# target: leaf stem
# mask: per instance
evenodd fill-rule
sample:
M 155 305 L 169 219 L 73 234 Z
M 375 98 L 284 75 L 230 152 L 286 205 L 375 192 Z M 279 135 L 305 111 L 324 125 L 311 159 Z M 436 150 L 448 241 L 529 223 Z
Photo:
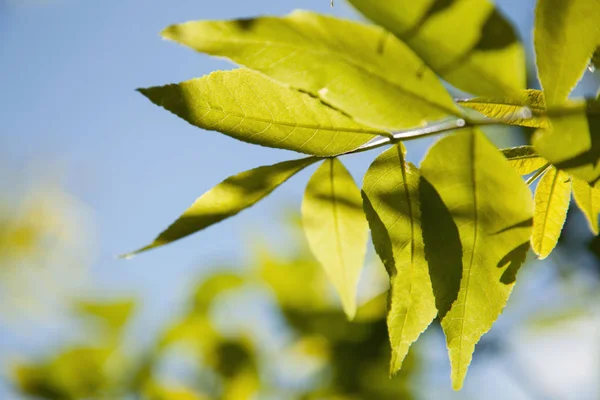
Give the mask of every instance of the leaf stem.
M 535 172 L 531 177 L 526 180 L 526 184 L 529 186 L 530 185 L 548 170 L 552 165 L 551 163 L 547 163 L 542 167 Z
M 395 144 L 399 142 L 413 140 L 465 128 L 472 127 L 494 125 L 505 125 L 502 121 L 491 119 L 472 120 L 460 118 L 458 119 L 446 120 L 430 125 L 424 127 L 395 132 L 390 136 L 381 136 L 374 139 L 355 149 L 335 156 L 335 157 L 363 152 L 387 145 Z

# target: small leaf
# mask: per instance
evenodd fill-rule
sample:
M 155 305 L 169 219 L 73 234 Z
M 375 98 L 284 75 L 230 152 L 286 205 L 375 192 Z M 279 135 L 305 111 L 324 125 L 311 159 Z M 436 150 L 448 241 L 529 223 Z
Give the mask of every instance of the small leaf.
M 381 28 L 304 11 L 296 11 L 284 17 L 264 17 L 226 21 L 196 21 L 170 26 L 162 32 L 163 37 L 180 43 L 200 52 L 228 58 L 241 65 L 261 72 L 293 87 L 306 91 L 367 124 L 395 130 L 421 125 L 423 121 L 441 119 L 449 115 L 461 115 L 459 111 L 437 77 L 410 48 Z
M 538 129 L 531 140 L 537 152 L 556 167 L 593 185 L 600 179 L 600 166 L 598 162 L 600 158 L 600 100 L 588 100 L 584 102 L 580 101 L 570 103 L 548 111 L 550 126 L 546 129 Z
M 384 1 L 362 0 L 348 0 L 354 7 L 368 18 L 390 31 L 414 50 L 432 70 L 457 88 L 474 94 L 498 97 L 518 97 L 519 91 L 525 88 L 526 81 L 524 51 L 511 25 L 494 6 L 492 2 L 485 0 L 455 1 L 441 0 L 388 0 Z
M 421 231 L 421 211 L 419 186 L 420 176 L 418 169 L 413 165 L 405 160 L 404 147 L 399 144 L 382 153 L 371 165 L 365 175 L 363 186 L 363 204 L 371 230 L 374 245 L 390 276 L 390 292 L 388 300 L 388 309 L 387 322 L 392 350 L 391 373 L 399 371 L 411 345 L 429 325 L 437 313 Z
M 349 117 L 321 102 L 308 94 L 297 91 L 255 72 L 244 69 L 230 71 L 218 71 L 204 77 L 176 84 L 139 90 L 154 103 L 165 108 L 194 125 L 204 129 L 216 130 L 240 140 L 265 146 L 292 150 L 319 156 L 333 156 L 356 148 L 378 135 L 387 135 L 387 132 L 367 127 L 356 122 Z
M 600 189 L 592 187 L 586 182 L 576 178 L 571 178 L 573 195 L 575 201 L 579 208 L 587 219 L 591 231 L 597 236 L 599 232 L 598 225 L 598 216 L 600 212 Z
M 584 73 L 593 54 L 600 43 L 600 2 L 596 0 L 538 0 L 536 11 L 534 34 L 536 57 L 539 78 L 544 91 L 547 106 L 554 106 L 564 102 Z
M 421 174 L 436 190 L 451 214 L 458 229 L 462 246 L 462 265 L 448 265 L 447 273 L 459 274 L 460 288 L 456 297 L 446 295 L 441 298 L 450 301 L 457 299 L 439 311 L 442 327 L 445 333 L 452 369 L 453 387 L 457 390 L 461 388 L 477 342 L 491 327 L 503 309 L 512 289 L 518 269 L 523 262 L 528 248 L 532 221 L 532 203 L 529 188 L 498 150 L 478 130 L 469 129 L 441 139 L 429 151 L 421 165 Z M 426 253 L 441 251 L 426 244 Z M 434 293 L 437 299 L 438 294 L 434 285 Z M 444 257 L 446 253 L 440 253 L 437 257 Z M 428 231 L 424 228 L 424 238 Z
M 556 245 L 560 236 L 566 217 L 570 202 L 571 187 L 571 183 L 567 174 L 552 167 L 544 175 L 539 182 L 534 195 L 534 208 L 533 231 L 531 239 L 532 248 L 539 257 L 539 259 L 545 259 L 552 251 Z
M 527 175 L 547 165 L 547 161 L 536 153 L 532 146 L 520 146 L 516 147 L 503 149 L 502 152 L 509 162 L 511 166 L 517 170 L 520 175 Z
M 361 194 L 352 177 L 339 160 L 333 158 L 325 161 L 311 178 L 307 186 L 302 205 L 302 220 L 305 232 L 310 248 L 324 269 L 340 296 L 344 310 L 350 319 L 354 318 L 356 311 L 356 294 L 358 282 L 364 261 L 368 234 L 368 225 L 362 210 Z
M 496 99 L 482 97 L 464 100 L 458 100 L 458 104 L 463 107 L 475 110 L 487 117 L 501 121 L 506 124 L 538 128 L 548 127 L 548 124 L 544 117 L 545 105 L 542 91 L 530 89 L 522 93 L 521 99 L 517 100 L 508 98 L 498 100 Z
M 253 205 L 267 196 L 280 185 L 304 168 L 318 160 L 315 156 L 301 159 L 287 161 L 268 166 L 264 166 L 249 170 L 230 177 L 208 191 L 199 198 L 170 226 L 164 231 L 150 244 L 123 257 L 127 258 L 141 252 L 149 250 L 167 244 L 201 230 L 232 216 Z

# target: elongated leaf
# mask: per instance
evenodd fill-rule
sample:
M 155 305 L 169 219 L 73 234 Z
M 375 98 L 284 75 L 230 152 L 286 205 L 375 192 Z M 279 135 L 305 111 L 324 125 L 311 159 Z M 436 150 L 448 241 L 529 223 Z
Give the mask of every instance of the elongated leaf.
M 597 182 L 600 177 L 600 126 L 600 100 L 589 100 L 585 102 L 574 102 L 555 109 L 549 109 L 548 113 L 550 125 L 547 129 L 541 129 L 536 132 L 532 140 L 535 148 L 538 153 L 558 168 L 593 185 Z
M 536 57 L 539 78 L 543 88 L 548 106 L 553 106 L 564 102 L 573 88 L 582 76 L 595 50 L 600 44 L 600 2 L 596 0 L 539 0 L 537 4 L 534 34 Z
M 545 109 L 545 105 L 542 91 L 529 89 L 523 92 L 521 99 L 517 100 L 509 98 L 501 99 L 501 100 L 483 97 L 457 101 L 463 107 L 473 109 L 490 118 L 499 120 L 506 124 L 538 128 L 546 128 L 548 124 L 544 115 Z
M 304 228 L 309 245 L 316 258 L 323 266 L 328 276 L 340 295 L 344 309 L 350 319 L 354 318 L 356 311 L 356 294 L 358 282 L 364 261 L 368 232 L 368 225 L 362 210 L 361 194 L 352 177 L 340 161 L 334 158 L 325 161 L 312 177 L 307 186 L 302 206 L 302 219 Z
M 456 115 L 460 113 L 447 92 L 433 73 L 409 47 L 380 28 L 303 11 L 297 11 L 284 17 L 263 17 L 251 19 L 224 21 L 199 21 L 170 26 L 162 32 L 163 37 L 180 43 L 203 53 L 226 57 L 241 65 L 260 71 L 280 81 L 308 92 L 351 115 L 357 120 L 387 129 L 399 129 L 420 125 L 423 121 L 440 119 L 451 114 Z
M 541 260 L 549 256 L 556 245 L 560 236 L 566 217 L 570 202 L 571 188 L 571 183 L 567 174 L 552 167 L 544 175 L 539 182 L 534 195 L 534 208 L 533 231 L 531 239 L 532 248 Z
M 587 218 L 590 229 L 597 236 L 599 232 L 598 225 L 598 216 L 600 212 L 600 188 L 593 188 L 586 182 L 576 178 L 571 178 L 573 195 L 575 201 L 579 208 L 585 216 Z
M 432 147 L 422 163 L 421 172 L 424 178 L 431 183 L 449 210 L 458 229 L 462 245 L 462 264 L 447 268 L 460 276 L 460 287 L 455 301 L 446 307 L 448 311 L 439 315 L 445 333 L 452 367 L 452 380 L 454 389 L 461 389 L 476 343 L 490 328 L 503 309 L 513 286 L 517 272 L 525 257 L 531 232 L 532 214 L 531 195 L 527 186 L 498 150 L 478 130 L 470 129 L 442 139 Z M 439 251 L 436 247 L 429 247 L 426 242 L 426 254 Z M 434 286 L 434 295 L 438 296 Z
M 489 0 L 388 0 L 384 1 L 362 0 L 349 0 L 349 2 L 368 18 L 387 29 L 409 45 L 434 71 L 459 89 L 480 95 L 518 97 L 519 90 L 525 88 L 525 61 L 523 49 L 517 38 L 513 29 Z
M 547 164 L 546 160 L 537 154 L 532 146 L 519 146 L 517 147 L 503 149 L 502 152 L 509 162 L 511 166 L 517 170 L 520 175 L 527 175 L 543 167 Z
M 201 128 L 218 131 L 240 140 L 260 145 L 298 151 L 319 156 L 330 156 L 354 149 L 377 135 L 386 134 L 386 132 L 361 125 L 342 113 L 324 104 L 314 97 L 290 88 L 260 74 L 246 69 L 230 71 L 218 71 L 204 77 L 176 84 L 139 90 L 154 103 L 163 107 L 189 122 Z
M 268 166 L 264 166 L 249 170 L 230 177 L 211 189 L 200 197 L 171 225 L 164 231 L 150 244 L 122 257 L 129 257 L 141 252 L 167 244 L 201 230 L 232 216 L 253 205 L 267 196 L 276 188 L 298 172 L 319 159 L 314 157 L 287 161 Z
M 372 163 L 365 176 L 363 184 L 364 209 L 371 229 L 374 246 L 390 275 L 390 289 L 387 321 L 392 350 L 391 373 L 397 372 L 401 367 L 411 345 L 429 325 L 437 313 L 428 266 L 425 256 L 421 227 L 421 207 L 419 197 L 420 174 L 417 168 L 405 160 L 403 145 L 397 145 L 384 152 Z

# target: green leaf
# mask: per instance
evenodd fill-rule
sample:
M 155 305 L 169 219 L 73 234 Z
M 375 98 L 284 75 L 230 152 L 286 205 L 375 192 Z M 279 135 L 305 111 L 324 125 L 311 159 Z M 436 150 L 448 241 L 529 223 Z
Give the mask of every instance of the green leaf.
M 547 165 L 547 161 L 536 153 L 533 146 L 520 146 L 516 147 L 503 149 L 502 152 L 509 162 L 511 166 L 517 170 L 520 175 L 527 175 Z
M 479 95 L 518 97 L 518 92 L 526 86 L 524 51 L 512 27 L 489 0 L 458 0 L 454 1 L 442 0 L 388 0 L 384 1 L 362 0 L 348 0 L 354 7 L 371 20 L 387 29 L 409 45 L 433 71 L 458 88 Z
M 339 160 L 332 158 L 325 161 L 314 174 L 307 185 L 302 205 L 302 220 L 305 232 L 310 248 L 323 267 L 326 273 L 341 297 L 343 308 L 350 319 L 354 318 L 356 311 L 356 294 L 359 277 L 363 266 L 368 235 L 368 225 L 362 210 L 362 203 L 360 191 L 350 174 Z
M 111 333 L 116 334 L 120 333 L 122 329 L 128 322 L 131 318 L 136 308 L 136 301 L 133 299 L 124 299 L 119 301 L 111 301 L 103 302 L 84 300 L 79 300 L 74 303 L 74 306 L 77 312 L 82 315 L 95 318 L 99 320 L 108 328 Z
M 256 72 L 244 69 L 230 71 L 216 71 L 207 76 L 176 84 L 139 90 L 154 103 L 165 108 L 194 125 L 204 129 L 216 130 L 242 141 L 267 146 L 297 151 L 319 156 L 333 156 L 356 148 L 378 135 L 386 135 L 387 132 L 367 127 L 356 122 L 346 115 L 326 105 L 310 95 L 293 89 Z
M 362 122 L 387 129 L 400 129 L 420 125 L 424 122 L 460 113 L 449 95 L 435 75 L 409 47 L 380 28 L 304 11 L 296 11 L 284 17 L 270 17 L 225 21 L 195 21 L 169 27 L 162 32 L 163 37 L 180 43 L 200 52 L 228 58 L 241 65 L 261 72 L 289 85 L 307 92 L 342 110 Z
M 548 126 L 544 113 L 545 107 L 543 92 L 531 89 L 523 92 L 520 99 L 509 98 L 497 99 L 482 97 L 464 100 L 458 100 L 457 103 L 463 107 L 475 110 L 487 117 L 501 121 L 506 124 L 538 128 L 544 128 Z
M 421 227 L 421 207 L 419 197 L 420 174 L 417 168 L 405 160 L 404 148 L 400 143 L 386 151 L 373 161 L 364 178 L 363 187 L 364 208 L 370 225 L 374 245 L 390 276 L 390 289 L 387 322 L 392 350 L 391 373 L 399 371 L 411 345 L 429 325 L 437 314 L 428 265 L 425 256 Z
M 436 190 L 452 216 L 458 230 L 462 246 L 462 262 L 458 265 L 448 265 L 447 272 L 457 275 L 460 280 L 460 288 L 452 304 L 440 311 L 441 324 L 446 336 L 452 368 L 452 379 L 455 390 L 461 388 L 477 342 L 491 327 L 503 309 L 511 291 L 519 268 L 525 258 L 531 233 L 532 213 L 531 195 L 527 186 L 498 150 L 478 130 L 469 129 L 441 139 L 430 149 L 421 166 L 421 174 Z M 426 254 L 443 250 L 429 246 L 426 239 L 425 246 Z M 443 251 L 438 257 L 448 257 Z M 438 297 L 434 284 L 434 294 Z M 424 239 L 427 232 L 424 227 Z
M 534 208 L 533 231 L 531 238 L 532 248 L 541 260 L 548 257 L 556 245 L 560 236 L 566 217 L 570 202 L 571 184 L 569 177 L 565 172 L 559 171 L 552 166 L 543 176 L 539 182 L 534 195 Z
M 546 129 L 540 129 L 534 134 L 532 141 L 535 148 L 538 153 L 558 168 L 593 185 L 600 179 L 600 166 L 598 162 L 600 158 L 600 100 L 588 100 L 584 102 L 574 102 L 548 111 L 550 126 Z
M 253 205 L 267 196 L 280 185 L 304 168 L 318 160 L 315 156 L 301 159 L 287 161 L 268 166 L 264 166 L 249 170 L 230 177 L 214 187 L 200 197 L 171 225 L 164 231 L 150 244 L 123 257 L 127 258 L 141 252 L 149 250 L 167 244 L 201 230 L 232 216 Z
M 583 75 L 593 53 L 600 44 L 600 3 L 596 0 L 539 0 L 537 4 L 534 31 L 534 38 L 539 79 L 543 88 L 548 106 L 558 105 L 565 101 L 573 88 Z
M 579 208 L 585 216 L 587 218 L 590 229 L 597 236 L 599 232 L 598 225 L 598 216 L 600 212 L 600 189 L 591 187 L 587 182 L 571 177 L 573 196 L 575 201 Z

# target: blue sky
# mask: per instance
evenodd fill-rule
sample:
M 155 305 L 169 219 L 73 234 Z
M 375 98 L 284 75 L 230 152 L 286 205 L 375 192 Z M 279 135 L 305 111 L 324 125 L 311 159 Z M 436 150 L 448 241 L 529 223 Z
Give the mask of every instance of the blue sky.
M 345 16 L 354 14 L 341 0 L 332 11 L 327 0 L 241 0 L 195 1 L 124 0 L 114 1 L 50 0 L 0 0 L 0 122 L 0 177 L 22 176 L 33 163 L 42 169 L 59 169 L 69 191 L 91 209 L 97 232 L 90 261 L 92 280 L 107 295 L 133 292 L 142 296 L 150 311 L 148 321 L 161 320 L 181 298 L 190 276 L 201 272 L 201 266 L 222 260 L 243 259 L 246 239 L 263 232 L 269 240 L 284 248 L 286 244 L 280 235 L 281 211 L 288 207 L 298 209 L 305 184 L 313 169 L 308 169 L 277 190 L 272 197 L 234 218 L 172 245 L 126 261 L 115 259 L 116 255 L 132 250 L 146 243 L 171 222 L 198 196 L 228 176 L 250 168 L 296 157 L 293 153 L 248 145 L 214 132 L 205 132 L 191 126 L 147 101 L 133 89 L 190 79 L 217 69 L 234 68 L 231 64 L 204 56 L 160 39 L 158 32 L 169 24 L 196 19 L 220 19 L 267 14 L 284 14 L 298 7 Z M 500 6 L 522 29 L 524 38 L 530 41 L 531 0 L 498 0 Z M 359 181 L 372 155 L 357 155 L 345 160 Z M 409 145 L 411 161 L 418 162 L 429 141 Z M 15 344 L 15 336 L 0 344 L 0 352 Z

